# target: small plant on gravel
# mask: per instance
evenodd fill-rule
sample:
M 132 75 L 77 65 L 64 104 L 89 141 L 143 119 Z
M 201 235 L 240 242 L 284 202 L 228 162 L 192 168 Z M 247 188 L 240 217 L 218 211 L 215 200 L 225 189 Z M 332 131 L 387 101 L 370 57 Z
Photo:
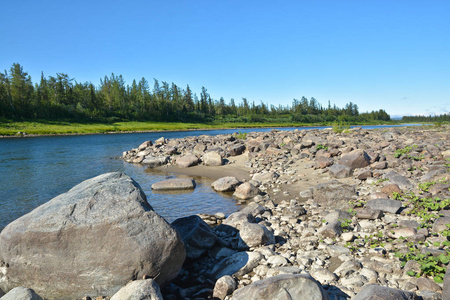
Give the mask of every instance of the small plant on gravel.
M 378 180 L 372 183 L 372 185 L 377 185 L 382 182 L 389 181 L 389 179 L 387 178 L 381 178 L 383 179 L 378 179 Z
M 412 145 L 414 146 L 407 146 L 404 148 L 400 148 L 395 150 L 394 152 L 394 156 L 395 158 L 399 158 L 403 155 L 405 155 L 409 153 L 413 148 L 417 148 L 417 145 Z
M 342 228 L 344 232 L 349 231 L 350 231 L 352 223 L 352 220 L 350 219 L 343 219 L 338 221 L 342 222 L 341 223 L 341 228 Z
M 419 183 L 418 186 L 419 189 L 424 192 L 428 192 L 429 188 L 437 183 L 435 181 L 431 181 L 429 182 Z
M 419 277 L 423 275 L 433 277 L 434 281 L 438 283 L 442 283 L 446 271 L 446 267 L 450 261 L 450 251 L 447 250 L 435 258 L 431 253 L 423 254 L 416 248 L 410 245 L 408 253 L 404 253 L 396 252 L 395 256 L 399 258 L 401 262 L 402 267 L 406 266 L 406 261 L 413 260 L 417 261 L 420 265 L 421 273 L 417 273 L 413 271 L 407 272 L 408 275 L 413 276 Z
M 245 140 L 247 137 L 247 133 L 245 132 L 238 131 L 240 132 L 238 133 L 233 134 L 234 137 L 238 139 Z
M 316 147 L 317 150 L 321 150 L 322 149 L 327 150 L 330 148 L 327 146 L 325 146 L 321 144 L 318 144 Z

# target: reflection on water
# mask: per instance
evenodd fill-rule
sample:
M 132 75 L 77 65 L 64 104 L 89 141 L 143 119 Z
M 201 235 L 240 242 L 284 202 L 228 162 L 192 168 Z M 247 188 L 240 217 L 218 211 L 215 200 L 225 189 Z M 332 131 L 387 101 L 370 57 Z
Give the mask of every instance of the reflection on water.
M 199 213 L 212 213 L 221 212 L 228 214 L 236 211 L 238 207 L 229 195 L 216 193 L 210 188 L 210 181 L 205 178 L 196 178 L 197 186 L 194 191 L 187 193 L 154 193 L 151 189 L 151 184 L 174 175 L 157 172 L 145 172 L 145 167 L 138 165 L 128 164 L 117 158 L 121 156 L 122 152 L 136 147 L 146 140 L 155 140 L 163 136 L 168 139 L 189 136 L 227 134 L 238 130 L 223 130 L 151 133 L 136 133 L 122 134 L 50 137 L 20 138 L 0 139 L 0 229 L 10 222 L 76 185 L 82 181 L 107 172 L 118 171 L 125 172 L 140 184 L 147 196 L 149 202 L 155 210 L 170 222 L 177 218 Z M 240 132 L 263 131 L 270 131 L 271 127 L 258 129 L 241 129 Z M 278 128 L 282 130 L 292 130 L 295 128 Z M 321 127 L 299 128 L 300 129 L 312 129 Z

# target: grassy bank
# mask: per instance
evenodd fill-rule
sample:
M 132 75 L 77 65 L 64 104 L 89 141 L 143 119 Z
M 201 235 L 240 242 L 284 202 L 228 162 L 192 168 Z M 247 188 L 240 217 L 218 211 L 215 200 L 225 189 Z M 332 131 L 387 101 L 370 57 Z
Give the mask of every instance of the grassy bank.
M 25 121 L 21 122 L 2 120 L 0 123 L 0 136 L 21 136 L 20 132 L 29 135 L 53 135 L 76 134 L 110 133 L 119 132 L 154 131 L 177 131 L 184 130 L 207 129 L 232 128 L 248 128 L 271 127 L 289 127 L 312 126 L 331 126 L 334 124 L 312 124 L 284 122 L 280 123 L 216 123 L 212 124 L 196 123 L 166 122 L 139 122 L 135 121 L 106 123 L 84 123 L 57 121 Z

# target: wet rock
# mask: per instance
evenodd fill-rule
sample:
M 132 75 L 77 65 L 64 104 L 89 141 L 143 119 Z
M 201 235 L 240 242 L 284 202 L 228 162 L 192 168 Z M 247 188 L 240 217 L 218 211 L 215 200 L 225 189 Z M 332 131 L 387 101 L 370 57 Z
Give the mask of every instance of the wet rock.
M 195 189 L 196 185 L 195 181 L 193 179 L 177 178 L 172 178 L 174 179 L 169 179 L 162 181 L 154 183 L 151 187 L 153 190 L 159 190 L 157 191 L 166 190 L 182 190 Z
M 237 186 L 241 183 L 236 177 L 228 176 L 229 177 L 224 177 L 220 178 L 212 183 L 211 185 L 214 190 L 221 192 L 230 192 L 235 190 L 236 186 Z
M 185 155 L 180 157 L 176 159 L 176 163 L 179 167 L 184 168 L 185 168 L 197 165 L 199 163 L 199 159 L 195 155 L 191 154 L 187 154 Z
M 0 275 L 0 285 L 2 289 L 8 290 L 18 285 L 27 286 L 46 299 L 68 299 L 81 298 L 86 295 L 97 296 L 111 296 L 130 280 L 147 276 L 155 278 L 159 284 L 165 284 L 177 275 L 185 259 L 185 251 L 183 243 L 177 231 L 155 212 L 147 202 L 144 192 L 134 180 L 122 173 L 117 172 L 104 174 L 80 183 L 66 193 L 60 195 L 6 226 L 0 235 L 0 261 L 7 266 Z M 96 247 L 101 247 L 101 251 L 92 251 Z M 39 260 L 35 257 L 39 252 Z
M 243 288 L 236 290 L 231 297 L 232 300 L 268 299 L 266 300 L 287 299 L 305 299 L 318 300 L 320 299 L 325 300 L 329 299 L 328 295 L 319 283 L 315 279 L 308 275 L 300 274 L 285 274 L 276 276 L 255 282 Z
M 185 245 L 186 253 L 186 257 L 190 259 L 197 259 L 201 257 L 208 249 L 212 248 L 216 241 L 217 237 L 213 230 L 197 215 L 176 219 L 171 225 L 173 226 L 178 230 Z
M 125 286 L 121 288 L 118 292 L 111 297 L 111 300 L 133 300 L 137 299 L 144 300 L 163 300 L 158 284 L 152 279 L 147 279 L 145 280 L 139 280 L 133 281 L 129 283 Z

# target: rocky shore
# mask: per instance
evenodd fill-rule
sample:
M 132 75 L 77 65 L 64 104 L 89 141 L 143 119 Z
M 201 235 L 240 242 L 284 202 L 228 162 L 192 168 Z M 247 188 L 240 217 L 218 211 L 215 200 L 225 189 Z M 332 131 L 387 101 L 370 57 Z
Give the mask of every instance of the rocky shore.
M 367 130 L 359 128 L 337 133 L 331 130 L 277 131 L 243 134 L 190 137 L 168 140 L 163 138 L 142 143 L 139 147 L 123 153 L 123 160 L 166 171 L 191 175 L 207 175 L 217 180 L 211 186 L 218 192 L 230 193 L 246 207 L 228 216 L 223 214 L 191 216 L 176 220 L 170 225 L 159 220 L 136 183 L 124 175 L 106 174 L 83 183 L 7 226 L 0 235 L 0 288 L 10 292 L 3 299 L 40 299 L 33 295 L 28 298 L 6 297 L 13 292 L 36 293 L 47 299 L 163 299 L 449 299 L 450 293 L 450 173 L 450 128 L 429 126 Z M 49 254 L 60 262 L 54 266 L 68 264 L 54 280 L 43 279 L 55 270 L 49 267 L 49 257 L 42 254 L 49 244 L 56 250 L 64 245 L 69 250 Z M 171 180 L 154 186 L 159 189 L 195 188 L 195 180 Z M 71 288 L 70 275 L 79 278 Z M 71 237 L 80 235 L 86 239 L 79 238 L 71 245 Z M 42 266 L 35 262 L 40 259 L 47 260 Z M 110 265 L 103 262 L 118 257 Z M 43 238 L 42 248 L 35 248 Z M 121 273 L 112 279 L 111 273 Z M 126 206 L 120 198 L 126 197 Z M 66 287 L 63 278 L 69 278 Z M 91 269 L 92 261 L 98 263 Z

